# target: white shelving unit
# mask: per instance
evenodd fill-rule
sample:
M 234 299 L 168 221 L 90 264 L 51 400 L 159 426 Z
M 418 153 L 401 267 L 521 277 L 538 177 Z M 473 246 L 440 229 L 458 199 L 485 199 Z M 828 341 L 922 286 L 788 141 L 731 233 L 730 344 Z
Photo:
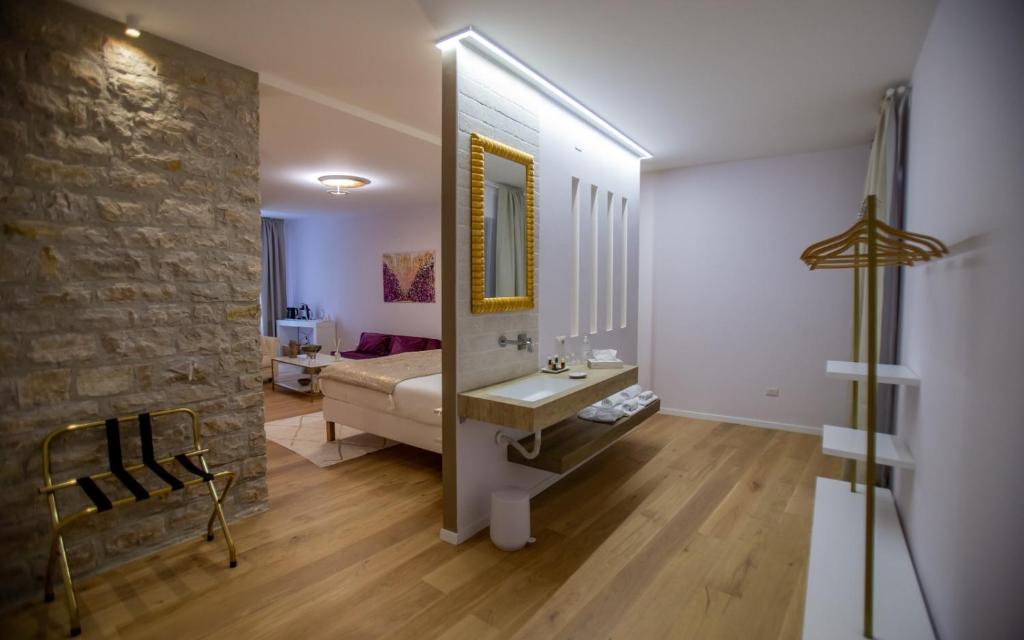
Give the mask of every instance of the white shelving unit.
M 289 339 L 293 339 L 301 345 L 303 342 L 302 338 L 307 336 L 311 344 L 318 344 L 322 346 L 322 353 L 327 354 L 334 350 L 336 337 L 334 321 L 328 320 L 311 320 L 281 319 L 276 322 L 278 337 L 284 345 Z
M 851 492 L 848 482 L 818 477 L 815 498 L 803 630 L 804 640 L 854 640 L 862 637 L 864 554 L 863 548 L 865 499 L 863 485 L 858 485 L 856 493 Z M 898 518 L 892 492 L 876 487 L 874 623 L 874 635 L 876 639 L 934 640 L 934 634 Z
M 877 364 L 877 379 L 879 383 L 909 386 L 919 386 L 921 380 L 915 371 L 903 365 Z M 866 383 L 867 375 L 867 364 L 863 362 L 857 362 L 828 360 L 826 364 L 826 377 L 847 380 L 855 380 Z
M 822 440 L 822 449 L 825 454 L 861 461 L 866 461 L 867 431 L 853 428 L 829 425 L 824 425 Z M 876 438 L 876 463 L 907 469 L 914 469 L 914 460 L 908 448 L 902 440 L 892 435 L 877 433 Z

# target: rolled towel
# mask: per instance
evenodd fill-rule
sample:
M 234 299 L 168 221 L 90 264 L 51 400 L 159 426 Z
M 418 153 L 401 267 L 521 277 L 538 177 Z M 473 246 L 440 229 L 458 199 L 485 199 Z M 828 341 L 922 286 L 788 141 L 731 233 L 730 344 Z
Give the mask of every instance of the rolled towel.
M 617 403 L 615 396 L 611 396 L 600 401 L 593 406 L 608 408 L 614 407 Z
M 597 408 L 593 406 L 589 406 L 578 413 L 578 418 L 589 421 L 604 423 L 613 423 L 622 417 L 623 413 L 620 408 Z
M 649 390 L 639 393 L 638 397 L 641 402 L 647 402 L 651 400 L 654 396 L 654 392 Z
M 637 397 L 643 390 L 639 384 L 634 384 L 617 393 L 615 397 L 619 398 L 620 403 Z
M 633 398 L 619 405 L 620 409 L 627 415 L 631 415 L 637 412 L 641 407 L 641 406 L 636 398 Z
M 642 393 L 638 400 L 642 406 L 646 407 L 655 401 L 658 400 L 658 396 L 650 392 L 645 392 L 650 394 L 645 400 Z

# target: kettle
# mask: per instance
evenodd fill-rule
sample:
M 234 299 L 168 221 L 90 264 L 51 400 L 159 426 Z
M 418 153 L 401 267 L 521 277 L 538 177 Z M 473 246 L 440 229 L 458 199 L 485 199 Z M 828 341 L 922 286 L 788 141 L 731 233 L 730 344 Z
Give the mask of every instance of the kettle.
M 298 308 L 294 307 L 286 307 L 286 319 L 296 319 L 299 317 L 298 312 Z

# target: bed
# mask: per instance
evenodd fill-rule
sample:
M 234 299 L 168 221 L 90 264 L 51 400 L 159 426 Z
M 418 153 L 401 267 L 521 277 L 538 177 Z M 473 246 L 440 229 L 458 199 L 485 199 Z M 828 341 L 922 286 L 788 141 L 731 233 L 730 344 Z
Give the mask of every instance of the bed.
M 334 440 L 334 425 L 339 424 L 437 453 L 441 453 L 441 350 L 405 353 L 367 360 L 353 360 L 326 367 L 320 375 L 319 383 L 323 398 L 323 411 L 327 427 L 327 440 Z

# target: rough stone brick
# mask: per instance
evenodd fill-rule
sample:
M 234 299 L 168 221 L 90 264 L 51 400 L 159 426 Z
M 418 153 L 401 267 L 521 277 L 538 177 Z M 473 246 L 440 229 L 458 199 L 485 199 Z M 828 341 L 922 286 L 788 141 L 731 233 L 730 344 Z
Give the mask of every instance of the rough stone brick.
M 30 408 L 45 404 L 63 402 L 69 398 L 71 369 L 50 369 L 27 373 L 17 381 L 17 395 L 20 408 Z
M 30 340 L 28 357 L 33 362 L 43 364 L 65 363 L 88 360 L 97 353 L 97 341 L 95 336 L 88 334 L 68 333 L 66 334 L 53 334 L 36 337 Z
M 209 227 L 214 225 L 214 211 L 210 204 L 188 202 L 173 198 L 162 201 L 157 214 L 163 224 L 182 224 L 194 227 Z
M 132 366 L 109 366 L 89 369 L 80 369 L 76 375 L 76 388 L 79 395 L 90 397 L 107 396 L 127 393 L 131 392 L 134 384 L 134 371 Z

